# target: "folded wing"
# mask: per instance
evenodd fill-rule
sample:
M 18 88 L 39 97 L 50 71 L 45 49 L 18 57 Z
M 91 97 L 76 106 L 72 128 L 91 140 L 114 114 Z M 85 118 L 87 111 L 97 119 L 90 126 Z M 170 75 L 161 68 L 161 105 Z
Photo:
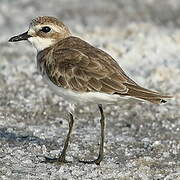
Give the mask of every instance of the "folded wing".
M 81 50 L 70 48 L 56 48 L 52 50 L 52 57 L 50 61 L 45 61 L 45 64 L 47 72 L 46 72 L 51 81 L 58 86 L 67 89 L 69 89 L 80 92 L 99 92 L 111 94 L 117 94 L 121 96 L 130 96 L 144 100 L 146 100 L 157 104 L 167 102 L 162 98 L 170 98 L 170 96 L 164 96 L 157 92 L 152 91 L 141 87 L 128 77 L 116 62 L 113 58 L 103 51 L 96 48 L 94 48 L 94 51 L 88 51 L 88 48 Z

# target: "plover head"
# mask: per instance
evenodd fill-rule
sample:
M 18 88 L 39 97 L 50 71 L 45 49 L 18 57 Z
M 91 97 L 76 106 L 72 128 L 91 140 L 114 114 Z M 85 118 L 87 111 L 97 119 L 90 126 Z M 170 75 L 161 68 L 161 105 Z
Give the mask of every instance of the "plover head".
M 42 16 L 43 17 L 38 17 L 32 20 L 29 26 L 29 27 L 28 31 L 24 33 L 13 37 L 9 39 L 9 42 L 14 42 L 18 41 L 27 40 L 33 44 L 33 46 L 38 50 L 36 51 L 40 51 L 53 45 L 62 39 L 66 38 L 66 37 L 70 36 L 70 32 L 68 28 L 62 22 L 55 18 L 54 17 Z

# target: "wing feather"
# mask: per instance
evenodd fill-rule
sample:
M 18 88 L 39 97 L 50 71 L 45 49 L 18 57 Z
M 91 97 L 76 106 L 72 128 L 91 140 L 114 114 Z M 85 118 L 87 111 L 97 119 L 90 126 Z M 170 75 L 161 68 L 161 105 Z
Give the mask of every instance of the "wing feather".
M 103 51 L 99 49 L 94 47 L 82 40 L 78 38 L 74 37 L 69 37 L 59 42 L 56 46 L 45 50 L 49 53 L 43 53 L 48 54 L 51 58 L 43 56 L 41 52 L 38 56 L 39 57 L 41 66 L 45 66 L 44 68 L 40 67 L 42 71 L 46 70 L 46 74 L 53 83 L 60 87 L 80 92 L 102 92 L 110 94 L 118 94 L 124 96 L 131 96 L 149 101 L 155 103 L 160 103 L 166 101 L 161 98 L 170 98 L 170 96 L 164 96 L 160 95 L 160 93 L 145 89 L 140 86 L 127 76 L 115 60 L 109 55 Z
M 110 67 L 109 64 L 102 63 L 102 59 L 89 57 L 85 54 L 78 50 L 70 48 L 60 49 L 53 49 L 53 55 L 54 63 L 45 63 L 46 68 L 48 77 L 58 86 L 76 91 L 83 92 L 103 92 L 113 94 L 116 92 L 123 93 L 127 92 L 127 87 L 122 83 L 125 82 L 125 78 L 121 77 L 118 73 L 118 69 L 112 63 Z M 115 74 L 119 76 L 119 78 L 115 78 Z

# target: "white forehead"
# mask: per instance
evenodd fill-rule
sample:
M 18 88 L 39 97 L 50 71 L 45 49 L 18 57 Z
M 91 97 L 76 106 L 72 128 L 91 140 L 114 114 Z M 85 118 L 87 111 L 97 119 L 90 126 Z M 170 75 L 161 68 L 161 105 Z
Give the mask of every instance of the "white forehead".
M 50 25 L 36 25 L 34 26 L 30 25 L 28 32 L 29 35 L 32 35 L 32 37 L 28 38 L 28 41 L 31 42 L 32 45 L 36 48 L 38 52 L 43 50 L 53 45 L 54 44 L 53 39 L 49 38 L 45 38 L 37 36 L 34 36 L 36 33 L 37 32 L 45 26 L 49 26 L 51 29 L 52 27 L 55 32 L 55 28 Z
M 68 30 L 65 26 L 63 27 L 55 24 L 49 23 L 51 24 L 46 23 L 48 24 L 39 24 L 33 25 L 35 24 L 30 24 L 28 32 L 28 34 L 32 36 L 33 37 L 28 38 L 28 41 L 32 43 L 32 45 L 38 50 L 36 51 L 41 51 L 55 44 L 56 43 L 56 39 L 52 38 L 51 39 L 51 34 L 47 34 L 47 38 L 45 35 L 45 37 L 41 37 L 37 35 L 37 32 L 42 29 L 42 27 L 48 26 L 49 27 L 52 29 L 52 32 L 57 32 L 61 34 L 65 34 L 64 36 L 65 38 L 66 32 L 68 36 L 70 34 Z
M 62 31 L 64 31 L 64 28 L 54 24 L 45 24 L 31 25 L 30 23 L 29 30 L 28 32 L 31 34 L 32 34 L 40 30 L 41 29 L 43 29 L 41 28 L 47 26 L 50 27 L 53 31 L 57 32 Z

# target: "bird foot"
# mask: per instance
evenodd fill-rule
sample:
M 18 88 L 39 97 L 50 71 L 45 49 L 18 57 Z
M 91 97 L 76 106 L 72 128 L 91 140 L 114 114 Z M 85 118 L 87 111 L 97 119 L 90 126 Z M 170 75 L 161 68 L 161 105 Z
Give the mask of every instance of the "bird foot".
M 96 160 L 89 161 L 79 160 L 80 163 L 89 164 L 93 164 L 100 165 L 101 159 L 94 159 Z
M 44 156 L 45 160 L 41 162 L 44 163 L 53 163 L 62 164 L 67 163 L 71 163 L 71 161 L 67 161 L 64 156 L 59 156 L 58 158 L 54 158 L 48 157 L 45 156 L 45 158 Z

